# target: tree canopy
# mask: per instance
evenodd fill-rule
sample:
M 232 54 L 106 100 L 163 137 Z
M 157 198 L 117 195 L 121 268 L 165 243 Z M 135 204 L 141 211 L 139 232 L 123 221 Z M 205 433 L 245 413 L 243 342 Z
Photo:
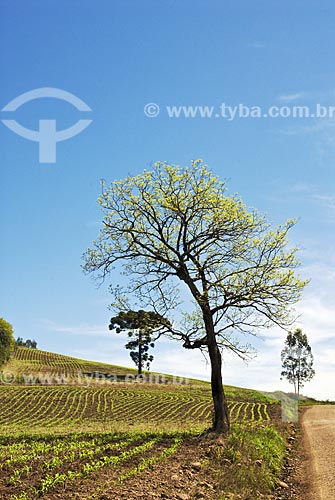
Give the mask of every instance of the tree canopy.
M 15 342 L 13 334 L 13 329 L 11 324 L 6 321 L 2 318 L 0 318 L 0 366 L 9 360 L 11 354 L 13 350 Z
M 184 168 L 158 161 L 150 171 L 112 182 L 109 187 L 105 186 L 98 200 L 104 214 L 102 229 L 98 238 L 85 255 L 85 270 L 103 278 L 111 273 L 115 283 L 119 270 L 115 267 L 120 263 L 129 283 L 124 287 L 119 282 L 111 287 L 117 306 L 124 309 L 124 301 L 129 297 L 135 297 L 144 306 L 149 307 L 165 316 L 178 308 L 187 290 L 194 309 L 184 312 L 184 319 L 170 328 L 170 334 L 182 341 L 185 348 L 207 349 L 211 364 L 211 377 L 214 412 L 213 428 L 220 433 L 229 430 L 229 416 L 222 384 L 220 348 L 228 348 L 242 357 L 247 355 L 249 347 L 240 343 L 237 333 L 255 333 L 261 328 L 276 325 L 286 328 L 292 323 L 290 307 L 297 302 L 306 282 L 294 274 L 299 263 L 296 257 L 297 249 L 287 247 L 287 234 L 296 221 L 290 220 L 283 225 L 272 229 L 266 219 L 254 209 L 247 209 L 239 196 L 227 194 L 226 182 L 219 180 L 201 160 L 195 160 Z

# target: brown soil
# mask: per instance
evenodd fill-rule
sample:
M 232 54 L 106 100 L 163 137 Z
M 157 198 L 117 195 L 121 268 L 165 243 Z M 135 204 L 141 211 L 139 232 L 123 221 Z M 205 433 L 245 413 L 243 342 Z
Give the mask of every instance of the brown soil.
M 42 498 L 49 500 L 203 500 L 217 500 L 221 498 L 236 500 L 242 499 L 255 500 L 255 498 L 236 494 L 223 493 L 219 485 L 222 487 L 222 477 L 229 473 L 229 464 L 220 463 L 220 473 L 218 477 L 218 470 L 213 469 L 213 451 L 219 445 L 225 446 L 225 437 L 220 438 L 209 433 L 201 438 L 186 438 L 176 454 L 167 460 L 156 465 L 121 484 L 116 484 L 117 470 L 114 478 L 111 470 L 101 471 L 96 475 L 82 481 L 76 481 L 73 485 L 67 484 L 66 489 L 56 491 Z M 305 497 L 296 494 L 305 491 L 296 485 L 297 465 L 300 461 L 300 453 L 298 459 L 297 450 L 293 450 L 294 444 L 289 444 L 291 455 L 287 462 L 286 473 L 282 479 L 288 483 L 288 488 L 279 483 L 276 490 L 267 495 L 257 495 L 257 499 L 270 500 L 291 500 L 304 499 Z M 297 440 L 296 435 L 296 428 L 292 425 L 291 434 L 292 438 Z
M 121 484 L 117 480 L 120 474 L 133 467 L 140 458 L 131 459 L 119 468 L 103 469 L 85 479 L 69 482 L 44 496 L 45 500 L 195 500 L 217 500 L 221 497 L 218 485 L 223 482 L 213 469 L 211 448 L 218 446 L 217 438 L 208 434 L 201 437 L 186 438 L 176 453 L 165 461 L 159 463 Z M 288 440 L 288 457 L 284 473 L 275 491 L 268 495 L 256 497 L 268 500 L 335 500 L 334 481 L 334 454 L 335 406 L 316 406 L 302 409 L 302 425 L 289 425 L 290 433 Z M 13 488 L 0 480 L 0 500 L 9 500 L 13 493 L 20 494 L 20 487 Z M 220 476 L 229 475 L 229 466 L 221 463 Z M 157 453 L 171 442 L 157 444 Z M 223 498 L 241 499 L 239 495 L 231 496 L 227 494 Z M 141 454 L 142 458 L 149 457 L 151 452 Z M 224 437 L 221 442 L 224 447 Z
M 277 500 L 335 500 L 335 463 L 334 459 L 335 451 L 335 406 L 327 405 L 304 407 L 301 412 L 301 417 L 300 432 L 298 429 L 296 443 L 293 439 L 291 451 L 288 458 L 285 472 L 282 479 L 286 486 L 279 490 L 274 498 Z
M 302 427 L 304 435 L 304 441 L 306 457 L 306 471 L 309 478 L 309 489 L 305 497 L 308 500 L 333 500 L 335 497 L 335 462 L 334 458 L 335 454 L 335 406 L 328 405 L 313 406 L 307 409 L 302 418 Z
M 65 490 L 50 494 L 43 498 L 50 500 L 87 500 L 91 499 L 100 500 L 158 500 L 162 499 L 169 500 L 213 500 L 218 498 L 218 494 L 215 490 L 214 478 L 208 476 L 208 470 L 205 465 L 209 442 L 201 441 L 195 438 L 187 438 L 176 453 L 169 459 L 160 463 L 128 480 L 124 484 L 117 485 L 111 471 L 100 471 L 96 477 L 91 477 L 81 482 L 76 481 L 74 485 L 68 484 Z

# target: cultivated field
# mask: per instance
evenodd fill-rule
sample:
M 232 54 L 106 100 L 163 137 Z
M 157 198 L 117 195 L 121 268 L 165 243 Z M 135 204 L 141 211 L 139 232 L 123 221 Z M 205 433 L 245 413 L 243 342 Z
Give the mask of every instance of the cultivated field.
M 198 446 L 194 441 L 201 431 L 210 426 L 212 404 L 209 384 L 194 381 L 190 384 L 173 384 L 170 376 L 161 384 L 150 384 L 142 382 L 124 382 L 124 376 L 132 371 L 110 365 L 103 365 L 38 351 L 20 348 L 3 371 L 0 391 L 0 500 L 69 499 L 92 499 L 109 500 L 123 498 L 132 499 L 131 486 L 137 477 L 163 470 L 162 463 L 167 464 L 175 454 L 181 459 L 190 460 L 189 454 Z M 231 422 L 266 426 L 278 415 L 278 405 L 256 391 L 227 387 Z M 113 378 L 96 378 L 91 375 L 97 373 L 107 375 L 118 373 L 122 381 L 118 382 Z M 142 497 L 136 490 L 133 498 L 152 498 L 148 492 Z M 78 371 L 90 374 L 88 378 L 78 379 Z M 179 498 L 170 489 L 169 496 L 160 498 Z
M 1 435 L 24 432 L 28 427 L 30 431 L 45 432 L 51 429 L 58 432 L 74 432 L 91 429 L 108 432 L 134 426 L 171 428 L 175 425 L 186 430 L 192 427 L 210 424 L 212 404 L 208 390 L 193 390 L 181 388 L 169 389 L 151 388 L 145 385 L 139 388 L 115 387 L 53 387 L 0 387 L 0 415 Z M 242 420 L 259 421 L 269 420 L 269 407 L 267 403 L 240 401 L 229 401 L 229 408 L 232 421 Z

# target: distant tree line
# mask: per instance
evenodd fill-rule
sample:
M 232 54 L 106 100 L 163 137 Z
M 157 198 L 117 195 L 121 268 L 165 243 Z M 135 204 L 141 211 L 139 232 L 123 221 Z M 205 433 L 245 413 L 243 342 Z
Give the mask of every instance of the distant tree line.
M 16 346 L 25 347 L 35 349 L 37 348 L 37 342 L 33 339 L 34 340 L 27 339 L 25 342 L 22 337 L 18 337 L 16 341 Z

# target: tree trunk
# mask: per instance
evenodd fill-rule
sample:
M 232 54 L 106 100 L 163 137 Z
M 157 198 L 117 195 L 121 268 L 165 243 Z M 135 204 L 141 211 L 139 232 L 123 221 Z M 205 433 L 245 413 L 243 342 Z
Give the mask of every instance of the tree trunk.
M 209 311 L 203 311 L 204 322 L 206 328 L 208 347 L 208 351 L 211 363 L 211 382 L 212 396 L 214 408 L 213 430 L 218 433 L 227 433 L 230 428 L 230 423 L 229 412 L 222 382 L 222 363 L 221 354 L 216 341 L 212 317 Z
M 139 345 L 137 346 L 139 347 L 138 354 L 139 354 L 138 361 L 138 375 L 142 375 L 142 334 L 141 329 L 139 329 L 138 338 Z

